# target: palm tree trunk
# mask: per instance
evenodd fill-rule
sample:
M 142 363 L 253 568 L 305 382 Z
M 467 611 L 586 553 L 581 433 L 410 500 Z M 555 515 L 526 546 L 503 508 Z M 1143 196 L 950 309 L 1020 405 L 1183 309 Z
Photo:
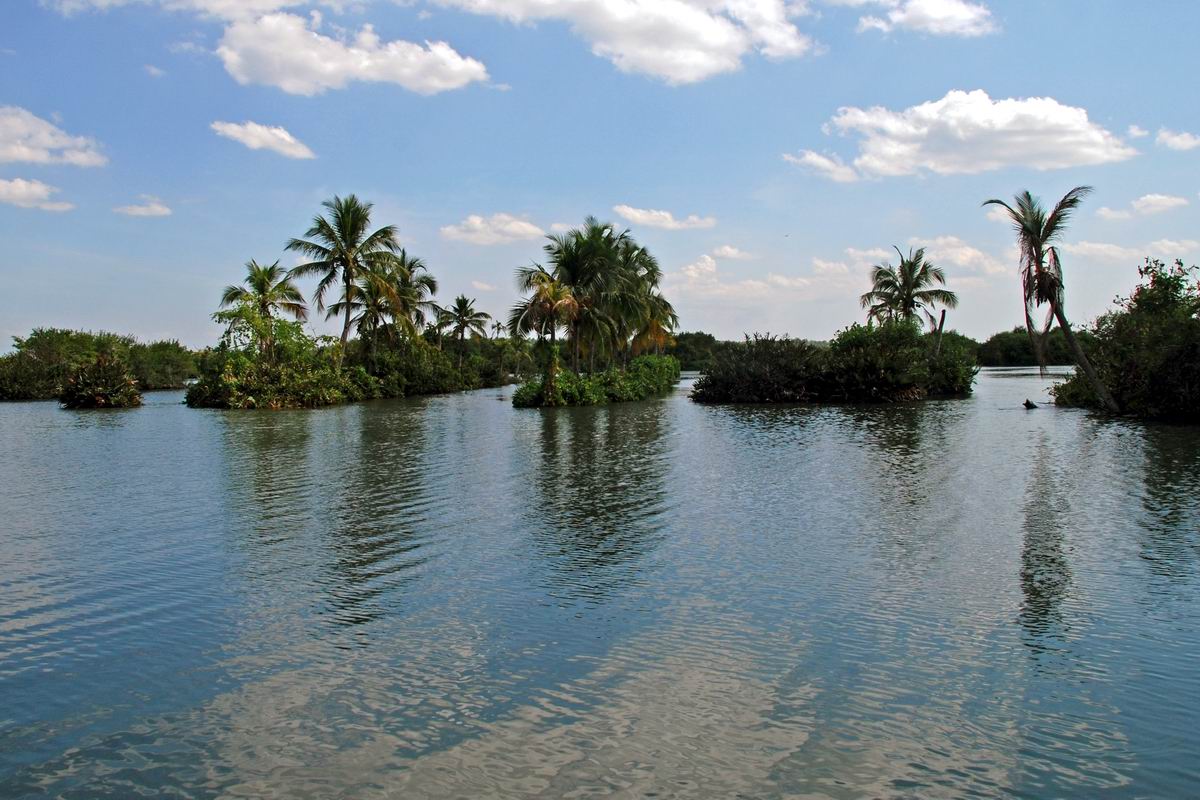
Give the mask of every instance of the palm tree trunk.
M 1120 408 L 1105 385 L 1101 381 L 1093 366 L 1074 335 L 1059 303 L 1054 303 L 1053 308 L 1055 317 L 1074 355 L 1077 364 L 1084 373 L 1085 377 L 1103 406 L 1111 413 L 1120 413 Z
M 459 336 L 458 368 L 460 372 L 462 368 L 463 354 L 465 345 L 464 343 L 465 331 L 462 331 Z

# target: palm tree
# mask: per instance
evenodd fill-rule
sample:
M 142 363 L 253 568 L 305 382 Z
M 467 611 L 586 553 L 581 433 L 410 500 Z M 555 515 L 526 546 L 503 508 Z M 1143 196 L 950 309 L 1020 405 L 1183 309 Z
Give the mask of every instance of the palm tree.
M 510 312 L 508 326 L 511 336 L 519 337 L 534 331 L 540 339 L 549 336 L 552 347 L 555 343 L 558 328 L 570 325 L 578 311 L 578 302 L 569 288 L 556 280 L 552 274 L 538 264 L 517 269 L 517 283 L 519 291 L 531 293 L 528 297 L 518 302 Z
M 432 298 L 437 293 L 438 285 L 436 278 L 430 273 L 422 259 L 408 256 L 407 252 L 402 247 L 397 256 L 397 267 L 394 271 L 397 299 L 395 323 L 409 335 L 415 336 L 426 324 L 427 319 L 435 317 L 441 310 Z
M 862 307 L 868 309 L 868 320 L 891 321 L 898 320 L 909 321 L 922 313 L 932 327 L 936 324 L 933 312 L 938 304 L 948 308 L 955 308 L 958 302 L 956 293 L 936 286 L 945 286 L 945 275 L 942 269 L 926 261 L 924 249 L 910 250 L 907 257 L 895 246 L 901 262 L 895 268 L 886 262 L 872 267 L 871 276 L 873 288 L 859 297 Z
M 494 340 L 498 340 L 505 329 L 504 324 L 498 320 L 494 320 L 490 327 L 492 332 L 492 337 Z
M 260 352 L 267 355 L 272 349 L 272 333 L 270 324 L 276 312 L 284 312 L 299 321 L 307 320 L 307 311 L 302 294 L 286 270 L 280 267 L 278 261 L 268 266 L 259 265 L 254 259 L 246 263 L 247 276 L 242 285 L 228 285 L 221 296 L 221 309 L 245 303 L 253 306 L 267 324 L 267 331 L 260 339 Z
M 460 295 L 454 300 L 454 305 L 445 310 L 452 334 L 459 340 L 459 351 L 458 366 L 461 370 L 465 343 L 466 332 L 474 332 L 486 337 L 486 322 L 491 319 L 490 315 L 476 310 L 473 299 L 469 299 L 464 295 Z
M 1007 211 L 1017 233 L 1026 326 L 1041 366 L 1046 368 L 1042 337 L 1048 334 L 1056 320 L 1077 362 L 1099 400 L 1110 412 L 1119 413 L 1119 406 L 1099 377 L 1073 333 L 1064 311 L 1064 285 L 1060 254 L 1053 243 L 1059 239 L 1074 211 L 1092 190 L 1091 186 L 1079 186 L 1067 192 L 1048 214 L 1037 199 L 1027 190 L 1015 195 L 1015 208 L 998 199 L 988 199 L 983 205 L 999 205 Z M 1040 305 L 1050 306 L 1046 318 L 1040 326 L 1034 325 L 1033 314 Z
M 325 293 L 335 283 L 341 282 L 344 320 L 341 341 L 343 354 L 347 344 L 352 326 L 353 305 L 360 288 L 359 277 L 364 270 L 389 266 L 398 268 L 396 254 L 400 249 L 395 226 L 386 226 L 368 234 L 372 204 L 362 202 L 354 194 L 343 198 L 336 196 L 322 204 L 328 216 L 317 215 L 305 235 L 307 239 L 290 239 L 286 246 L 288 250 L 299 252 L 313 260 L 292 269 L 291 274 L 298 277 L 321 276 L 312 298 L 320 311 L 325 309 Z

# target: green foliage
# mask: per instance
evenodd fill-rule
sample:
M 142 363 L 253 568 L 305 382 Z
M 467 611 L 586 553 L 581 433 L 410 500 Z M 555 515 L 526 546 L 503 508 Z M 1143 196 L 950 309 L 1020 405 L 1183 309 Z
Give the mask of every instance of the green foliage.
M 582 406 L 641 400 L 670 392 L 679 379 L 680 371 L 678 361 L 670 356 L 647 356 L 634 358 L 625 370 L 614 369 L 586 376 L 574 372 L 556 369 L 552 370 L 553 380 L 551 392 L 547 392 L 548 379 L 544 378 L 529 382 L 518 388 L 513 397 L 513 406 L 519 408 L 529 408 L 547 406 Z
M 1028 331 L 1021 327 L 1016 327 L 1011 331 L 1001 332 L 993 335 L 979 346 L 977 357 L 980 365 L 988 367 L 1038 366 L 1038 359 Z M 1068 365 L 1074 363 L 1074 356 L 1061 329 L 1055 328 L 1042 339 L 1047 365 Z M 1089 331 L 1081 330 L 1076 332 L 1076 336 L 1085 350 L 1090 352 L 1095 341 Z
M 705 371 L 711 367 L 722 344 L 712 334 L 701 332 L 684 332 L 674 335 L 674 345 L 667 348 L 667 354 L 672 355 L 680 362 L 681 369 L 687 371 Z
M 1178 260 L 1170 267 L 1157 260 L 1148 259 L 1138 272 L 1142 280 L 1129 298 L 1118 298 L 1118 308 L 1100 317 L 1093 331 L 1095 338 L 1090 354 L 1101 381 L 1111 392 L 1124 413 L 1146 418 L 1193 422 L 1200 421 L 1200 285 L 1195 278 L 1196 267 L 1187 268 Z M 1077 374 L 1054 389 L 1055 399 L 1058 405 L 1097 408 L 1103 407 L 1083 375 Z
M 137 382 L 130 373 L 124 360 L 112 349 L 100 353 L 92 360 L 76 367 L 64 383 L 58 397 L 64 408 L 73 409 L 130 408 L 142 405 L 142 398 L 137 386 Z
M 218 347 L 204 352 L 201 357 L 199 382 L 189 388 L 186 400 L 189 406 L 232 409 L 317 407 L 377 397 L 381 392 L 381 382 L 359 367 L 339 369 L 340 349 L 336 341 L 327 337 L 317 339 L 307 336 L 299 323 L 261 317 L 253 306 L 245 305 L 242 314 L 226 333 Z M 261 335 L 270 335 L 273 356 L 265 354 L 260 346 Z
M 0 358 L 0 400 L 38 400 L 56 398 L 68 379 L 82 367 L 94 363 L 100 353 L 115 354 L 126 365 L 143 390 L 182 388 L 187 380 L 197 374 L 194 354 L 175 341 L 164 341 L 142 344 L 131 337 L 102 332 L 98 333 L 38 327 L 27 337 L 14 337 L 14 352 Z
M 721 349 L 711 369 L 703 375 L 694 388 L 693 398 L 700 402 L 745 403 L 846 402 L 892 402 L 969 394 L 977 371 L 969 339 L 952 333 L 944 335 L 939 350 L 936 334 L 922 334 L 917 322 L 890 322 L 879 326 L 855 324 L 839 333 L 827 347 L 800 340 L 757 335 Z

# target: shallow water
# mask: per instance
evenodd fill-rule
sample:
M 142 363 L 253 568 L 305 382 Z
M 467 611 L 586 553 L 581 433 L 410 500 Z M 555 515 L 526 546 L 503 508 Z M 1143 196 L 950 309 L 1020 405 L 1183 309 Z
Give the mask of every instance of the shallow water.
M 185 409 L 173 393 L 149 395 L 147 407 L 129 412 L 66 412 L 49 403 L 0 405 L 0 797 L 733 797 L 1191 796 L 1200 779 L 1200 430 L 1102 421 L 1077 411 L 1020 409 L 1024 398 L 1045 399 L 1048 382 L 1029 370 L 984 371 L 972 399 L 890 407 L 702 407 L 686 400 L 687 382 L 669 399 L 593 409 L 513 411 L 507 389 L 305 412 L 226 413 Z

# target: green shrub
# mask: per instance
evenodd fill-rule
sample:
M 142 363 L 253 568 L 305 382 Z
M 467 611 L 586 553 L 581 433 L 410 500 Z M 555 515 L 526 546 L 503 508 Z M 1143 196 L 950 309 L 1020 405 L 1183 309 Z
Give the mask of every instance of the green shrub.
M 1130 297 L 1118 300 L 1118 308 L 1100 317 L 1092 332 L 1095 338 L 1088 352 L 1101 381 L 1108 387 L 1122 412 L 1145 418 L 1193 422 L 1200 421 L 1200 284 L 1194 280 L 1195 267 L 1187 268 L 1178 260 L 1170 267 L 1157 260 L 1148 259 L 1138 271 L 1141 281 Z M 1078 373 L 1053 390 L 1058 405 L 1097 408 L 1100 404 L 1084 376 Z
M 99 353 L 91 362 L 77 367 L 64 383 L 57 397 L 64 408 L 73 409 L 130 408 L 142 405 L 142 398 L 136 381 L 119 355 L 111 352 Z
M 582 406 L 640 400 L 670 392 L 679 379 L 680 371 L 678 361 L 670 356 L 648 356 L 634 358 L 625 370 L 611 370 L 586 376 L 566 370 L 554 369 L 554 392 L 551 402 L 546 402 L 546 378 L 528 382 L 517 389 L 513 397 L 513 406 L 519 408 L 529 408 L 547 406 Z
M 896 402 L 932 396 L 969 395 L 977 370 L 969 340 L 951 332 L 944 335 L 939 349 L 935 334 L 923 334 L 916 324 L 897 322 L 874 326 L 853 325 L 839 333 L 827 346 L 794 339 L 755 335 L 719 351 L 712 368 L 697 381 L 692 397 L 699 402 L 746 403 L 846 402 Z
M 995 334 L 978 346 L 977 359 L 980 366 L 991 367 L 1027 366 L 1038 366 L 1039 362 L 1029 335 L 1025 328 L 1017 327 L 1012 330 Z M 1043 349 L 1047 364 L 1056 365 L 1067 365 L 1074 364 L 1074 356 L 1061 330 L 1056 328 L 1043 338 Z M 1076 331 L 1077 338 L 1086 350 L 1092 343 L 1092 336 L 1088 331 Z

